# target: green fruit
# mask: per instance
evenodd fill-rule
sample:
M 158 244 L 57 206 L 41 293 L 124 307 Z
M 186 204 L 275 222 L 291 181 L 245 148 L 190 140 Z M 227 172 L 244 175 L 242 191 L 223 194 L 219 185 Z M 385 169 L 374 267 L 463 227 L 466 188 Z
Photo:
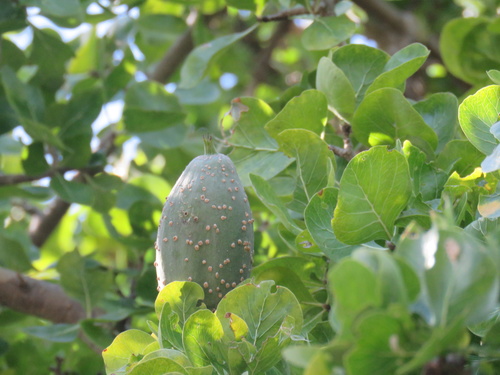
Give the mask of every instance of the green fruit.
M 177 181 L 166 201 L 162 213 L 156 244 L 156 260 L 155 264 L 159 289 L 173 281 L 192 281 L 201 285 L 205 292 L 205 303 L 209 309 L 214 309 L 222 297 L 242 281 L 249 277 L 252 263 L 254 237 L 253 230 L 253 221 L 247 196 L 233 164 L 229 157 L 215 152 L 211 139 L 205 139 L 205 155 L 199 156 L 192 160 Z

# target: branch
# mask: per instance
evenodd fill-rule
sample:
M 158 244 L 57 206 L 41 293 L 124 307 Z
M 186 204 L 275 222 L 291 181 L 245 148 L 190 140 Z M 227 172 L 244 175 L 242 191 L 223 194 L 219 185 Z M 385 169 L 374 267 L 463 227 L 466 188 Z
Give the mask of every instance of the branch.
M 344 146 L 343 148 L 333 145 L 329 145 L 329 149 L 334 152 L 334 154 L 343 158 L 349 161 L 353 158 L 355 154 L 353 148 L 352 141 L 351 143 L 350 135 L 352 130 L 350 125 L 344 124 L 341 128 L 343 139 Z
M 292 17 L 306 14 L 310 14 L 310 11 L 304 7 L 297 7 L 295 8 L 289 9 L 279 12 L 275 14 L 264 16 L 257 18 L 258 21 L 263 22 L 281 21 L 290 19 Z
M 194 47 L 192 35 L 192 29 L 191 27 L 183 33 L 169 49 L 157 65 L 154 71 L 149 76 L 150 79 L 161 83 L 166 83 L 170 77 L 174 74 L 177 69 Z
M 27 314 L 36 316 L 57 323 L 76 323 L 81 319 L 85 318 L 85 312 L 81 304 L 67 296 L 63 289 L 58 285 L 43 281 L 30 278 L 14 271 L 0 267 L 0 305 L 5 306 L 11 309 Z
M 56 198 L 49 208 L 41 215 L 33 216 L 31 222 L 30 221 L 29 233 L 31 240 L 35 246 L 40 247 L 45 243 L 57 226 L 69 208 L 71 204 L 65 201 L 60 198 Z

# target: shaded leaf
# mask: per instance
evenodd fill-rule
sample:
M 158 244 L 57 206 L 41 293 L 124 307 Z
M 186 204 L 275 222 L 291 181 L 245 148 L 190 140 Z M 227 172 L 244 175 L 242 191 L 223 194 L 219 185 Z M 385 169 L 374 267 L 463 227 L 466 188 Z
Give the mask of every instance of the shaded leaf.
M 307 50 L 324 50 L 334 47 L 352 36 L 356 28 L 356 24 L 350 20 L 346 15 L 337 16 L 322 17 L 315 20 L 302 34 L 302 43 Z
M 33 336 L 46 340 L 56 342 L 72 342 L 77 338 L 80 326 L 77 324 L 52 324 L 54 325 L 40 326 L 33 326 L 24 328 L 23 331 Z

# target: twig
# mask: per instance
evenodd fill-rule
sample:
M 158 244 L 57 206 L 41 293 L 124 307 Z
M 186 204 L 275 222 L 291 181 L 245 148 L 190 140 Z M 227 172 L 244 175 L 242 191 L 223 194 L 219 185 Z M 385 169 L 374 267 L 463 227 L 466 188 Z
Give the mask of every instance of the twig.
M 31 240 L 35 246 L 40 247 L 45 243 L 57 226 L 69 208 L 71 204 L 65 201 L 60 198 L 56 198 L 50 207 L 45 211 L 43 215 L 33 216 L 30 224 L 29 233 Z
M 52 177 L 57 174 L 63 174 L 68 171 L 74 170 L 73 168 L 65 167 L 60 167 L 62 168 L 52 169 L 42 174 L 34 175 L 17 174 L 9 175 L 0 175 L 0 186 L 4 186 L 20 184 L 20 183 L 36 181 L 46 177 Z
M 310 14 L 310 11 L 304 7 L 295 7 L 297 8 L 287 9 L 285 10 L 275 14 L 264 16 L 257 18 L 258 21 L 263 22 L 281 21 L 290 19 L 292 17 L 306 14 Z
M 350 125 L 344 123 L 341 127 L 342 134 L 344 146 L 343 148 L 333 145 L 329 145 L 329 149 L 335 153 L 336 155 L 341 157 L 349 161 L 354 157 L 354 153 L 353 146 L 351 141 L 350 136 L 352 130 Z
M 190 27 L 184 32 L 168 50 L 158 64 L 153 72 L 149 76 L 150 79 L 162 83 L 166 83 L 170 77 L 174 74 L 177 69 L 194 47 L 192 35 L 192 28 Z

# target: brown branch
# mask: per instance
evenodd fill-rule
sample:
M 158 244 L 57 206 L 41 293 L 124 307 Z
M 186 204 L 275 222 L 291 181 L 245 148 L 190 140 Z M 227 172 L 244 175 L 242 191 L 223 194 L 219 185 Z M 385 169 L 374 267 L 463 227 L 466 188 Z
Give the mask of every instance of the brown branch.
M 35 246 L 40 247 L 45 243 L 57 226 L 69 208 L 71 204 L 65 201 L 60 198 L 56 198 L 49 208 L 41 216 L 33 216 L 30 224 L 29 233 L 31 240 Z
M 192 28 L 190 27 L 184 32 L 168 50 L 158 64 L 153 72 L 149 76 L 150 79 L 161 83 L 166 83 L 170 77 L 174 74 L 177 69 L 194 47 L 194 44 L 192 36 Z
M 58 285 L 43 281 L 30 278 L 14 271 L 0 267 L 0 305 L 5 306 L 11 309 L 27 314 L 36 316 L 57 323 L 76 323 L 81 319 L 85 318 L 85 312 L 83 306 L 78 302 L 68 297 L 62 288 Z
M 346 124 L 341 126 L 341 130 L 343 139 L 344 146 L 343 148 L 333 145 L 329 145 L 329 149 L 334 152 L 334 154 L 343 158 L 349 161 L 354 157 L 355 153 L 353 149 L 353 146 L 351 141 L 350 136 L 352 130 L 350 125 Z
M 310 14 L 310 11 L 304 7 L 297 7 L 295 8 L 289 9 L 279 12 L 275 14 L 264 16 L 257 18 L 258 21 L 263 22 L 281 21 L 290 19 L 292 17 L 301 15 Z

